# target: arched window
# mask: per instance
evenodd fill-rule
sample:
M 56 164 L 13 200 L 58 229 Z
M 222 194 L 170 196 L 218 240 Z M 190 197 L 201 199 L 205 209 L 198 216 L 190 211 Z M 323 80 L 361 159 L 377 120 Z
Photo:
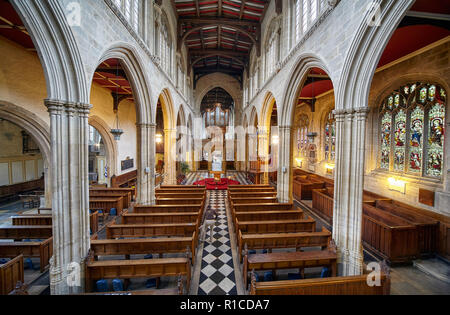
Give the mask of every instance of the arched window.
M 443 169 L 445 112 L 446 108 L 446 93 L 444 89 L 437 85 L 426 83 L 413 83 L 399 88 L 390 94 L 383 102 L 380 107 L 380 124 L 381 136 L 380 142 L 381 146 L 379 167 L 384 170 L 421 176 L 441 178 Z
M 170 76 L 172 76 L 171 66 L 172 64 L 172 44 L 171 37 L 169 31 L 167 18 L 164 12 L 162 12 L 161 17 L 161 25 L 157 26 L 159 30 L 159 34 L 158 38 L 159 42 L 159 51 L 160 63 L 163 70 Z
M 265 79 L 269 78 L 274 72 L 276 68 L 276 65 L 279 59 L 279 31 L 280 29 L 279 20 L 273 19 L 268 29 L 268 34 L 269 34 L 267 38 L 265 48 L 266 46 L 265 67 Z
M 325 121 L 324 140 L 324 144 L 325 160 L 329 162 L 334 162 L 335 160 L 336 135 L 336 128 L 335 117 L 332 111 L 327 116 L 326 123 Z
M 114 3 L 119 9 L 123 14 L 126 20 L 130 23 L 134 30 L 138 32 L 139 30 L 140 17 L 139 14 L 141 4 L 141 0 L 114 0 Z
M 322 12 L 326 9 L 326 4 L 324 0 L 295 0 L 293 10 L 294 13 L 293 16 L 294 21 L 293 21 L 295 37 L 295 41 L 298 42 L 314 23 Z

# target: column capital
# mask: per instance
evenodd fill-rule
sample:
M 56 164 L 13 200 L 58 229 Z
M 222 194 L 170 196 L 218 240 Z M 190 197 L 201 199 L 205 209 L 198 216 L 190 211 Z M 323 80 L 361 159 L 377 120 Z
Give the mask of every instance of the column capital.
M 156 128 L 157 124 L 153 123 L 136 123 L 136 126 L 139 127 L 155 128 Z
M 75 102 L 60 100 L 48 99 L 44 99 L 44 103 L 50 113 L 56 112 L 60 112 L 64 110 L 68 111 L 69 112 L 77 112 L 87 114 L 89 114 L 90 110 L 93 106 L 90 104 L 83 103 L 79 102 Z

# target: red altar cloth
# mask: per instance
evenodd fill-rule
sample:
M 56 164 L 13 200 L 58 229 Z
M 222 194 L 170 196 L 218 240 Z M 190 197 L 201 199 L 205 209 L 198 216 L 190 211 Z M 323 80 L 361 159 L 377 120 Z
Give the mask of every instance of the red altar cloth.
M 202 180 L 193 183 L 193 185 L 197 185 L 206 186 L 207 191 L 208 190 L 226 190 L 228 187 L 228 185 L 239 185 L 241 184 L 237 181 L 231 180 L 227 178 L 221 178 L 220 181 L 216 182 L 213 178 L 210 178 Z

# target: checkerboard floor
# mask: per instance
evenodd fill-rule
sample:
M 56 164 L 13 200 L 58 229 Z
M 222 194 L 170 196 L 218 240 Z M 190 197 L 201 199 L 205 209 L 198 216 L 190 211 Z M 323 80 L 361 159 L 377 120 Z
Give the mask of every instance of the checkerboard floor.
M 219 210 L 219 214 L 217 218 L 213 236 L 214 238 L 212 243 L 210 243 L 210 231 L 208 230 L 204 240 L 200 276 L 198 290 L 198 295 L 237 295 L 237 291 L 236 284 L 231 246 L 228 226 L 227 213 L 226 213 L 227 191 L 209 191 L 208 194 L 210 206 Z

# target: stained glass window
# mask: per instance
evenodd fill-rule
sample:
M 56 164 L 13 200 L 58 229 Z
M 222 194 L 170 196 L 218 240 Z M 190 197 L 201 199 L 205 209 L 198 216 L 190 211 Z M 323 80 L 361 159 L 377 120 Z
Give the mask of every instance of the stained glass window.
M 333 113 L 331 113 L 327 116 L 327 120 L 325 124 L 325 133 L 324 144 L 325 160 L 331 162 L 335 161 L 335 157 L 336 135 L 336 128 L 335 119 Z
M 402 86 L 386 98 L 380 107 L 380 144 L 379 167 L 384 170 L 402 173 L 409 173 L 413 175 L 441 178 L 443 173 L 443 165 L 445 126 L 446 91 L 438 85 L 419 82 Z

